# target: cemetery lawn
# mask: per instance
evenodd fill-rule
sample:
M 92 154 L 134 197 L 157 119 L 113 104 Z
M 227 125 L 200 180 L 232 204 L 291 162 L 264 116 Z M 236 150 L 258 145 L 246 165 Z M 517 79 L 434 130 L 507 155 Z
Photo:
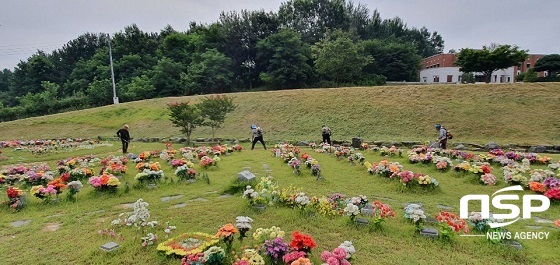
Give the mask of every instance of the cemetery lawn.
M 245 144 L 243 151 L 224 156 L 216 168 L 202 169 L 197 164 L 194 169 L 209 176 L 210 184 L 200 179 L 193 183 L 177 183 L 172 167 L 157 157 L 167 177 L 172 178 L 173 182 L 162 183 L 155 189 L 133 189 L 135 171 L 133 161 L 128 162 L 128 171 L 121 181 L 132 186 L 127 193 L 122 184 L 116 194 L 99 194 L 83 180 L 84 188 L 78 193 L 76 202 L 63 201 L 47 205 L 32 196 L 27 196 L 28 206 L 19 212 L 14 212 L 5 205 L 0 210 L 0 258 L 4 264 L 180 264 L 179 260 L 166 257 L 158 253 L 155 246 L 141 247 L 141 237 L 146 236 L 134 228 L 116 228 L 115 232 L 123 236 L 124 240 L 98 234 L 99 230 L 114 228 L 110 224 L 120 213 L 133 211 L 125 206 L 141 198 L 150 204 L 151 220 L 156 220 L 163 224 L 168 221 L 177 228 L 171 236 L 176 236 L 185 232 L 200 232 L 215 234 L 218 228 L 227 223 L 235 223 L 235 216 L 249 216 L 254 220 L 250 234 L 260 227 L 280 226 L 286 233 L 286 241 L 291 240 L 291 233 L 296 230 L 311 235 L 318 245 L 312 254 L 313 264 L 321 264 L 320 253 L 325 250 L 331 251 L 345 240 L 352 241 L 357 250 L 351 264 L 557 264 L 560 251 L 560 231 L 549 223 L 537 223 L 533 220 L 521 220 L 507 227 L 511 231 L 537 231 L 550 232 L 549 240 L 518 240 L 522 246 L 521 251 L 508 246 L 490 243 L 485 237 L 456 237 L 449 242 L 421 237 L 403 216 L 403 207 L 410 202 L 421 202 L 428 216 L 433 217 L 439 210 L 438 205 L 452 207 L 452 212 L 459 214 L 459 199 L 466 194 L 490 194 L 505 186 L 499 166 L 494 166 L 493 174 L 499 179 L 498 186 L 479 185 L 472 175 L 461 175 L 452 171 L 445 173 L 438 172 L 433 165 L 410 164 L 406 156 L 385 158 L 402 163 L 405 169 L 435 177 L 440 182 L 440 188 L 429 192 L 401 191 L 400 182 L 369 174 L 361 164 L 353 165 L 329 155 L 316 153 L 307 148 L 301 148 L 319 161 L 324 179 L 316 180 L 305 167 L 301 176 L 295 176 L 282 159 L 273 157 L 259 146 L 253 151 Z M 350 225 L 346 216 L 329 218 L 319 215 L 310 216 L 301 214 L 295 209 L 271 206 L 261 213 L 253 210 L 239 192 L 230 197 L 223 194 L 237 178 L 237 173 L 246 168 L 259 178 L 270 174 L 282 189 L 291 186 L 300 188 L 311 196 L 326 196 L 337 192 L 350 196 L 366 195 L 370 201 L 379 200 L 392 206 L 397 216 L 387 220 L 380 231 L 371 231 L 366 228 Z M 0 161 L 0 165 L 34 162 L 46 162 L 54 169 L 58 160 L 74 156 L 93 155 L 103 158 L 111 154 L 120 155 L 120 143 L 113 142 L 114 146 L 62 153 L 53 153 L 36 156 L 24 151 L 2 150 L 9 160 Z M 513 119 L 522 121 L 521 125 L 510 125 L 502 140 L 519 140 L 528 130 L 513 130 L 518 126 L 524 126 L 526 111 L 521 111 L 506 121 L 488 117 L 473 127 L 490 128 L 489 124 L 505 125 Z M 99 109 L 110 121 L 91 121 L 94 131 L 115 130 L 124 122 L 125 118 L 115 121 L 109 107 Z M 24 120 L 35 124 L 43 122 L 52 129 L 48 135 L 53 136 L 52 130 L 61 130 L 72 118 L 66 114 L 59 114 L 47 119 Z M 129 151 L 137 154 L 142 151 L 162 150 L 166 147 L 160 143 L 133 142 Z M 560 204 L 552 203 L 548 211 L 533 215 L 549 220 L 560 219 Z M 294 115 L 314 122 L 313 126 L 303 123 L 306 128 L 317 128 L 321 122 L 312 115 L 306 116 L 302 109 L 290 109 Z M 431 129 L 432 120 L 427 120 L 422 124 L 414 125 L 405 121 L 405 125 L 395 122 L 395 126 L 413 126 L 410 130 L 416 132 Z M 475 111 L 476 108 L 462 108 L 475 102 L 465 96 L 464 101 L 454 101 L 444 104 L 445 109 L 455 104 L 466 112 Z M 527 141 L 553 140 L 558 134 L 547 133 L 531 134 Z M 371 117 L 375 123 L 386 108 L 399 108 L 400 102 L 392 104 L 371 106 L 380 111 Z M 101 251 L 99 247 L 110 240 L 121 245 L 119 249 L 108 253 Z M 367 150 L 362 152 L 371 163 L 386 159 L 377 152 Z M 423 107 L 416 117 L 435 114 L 443 109 Z M 377 89 L 406 89 L 423 89 L 428 87 L 410 88 L 383 88 L 364 89 L 373 100 L 384 94 L 369 94 Z M 549 119 L 535 114 L 530 120 L 539 126 L 543 126 Z M 398 127 L 376 128 L 372 135 L 395 132 Z M 147 116 L 149 121 L 157 116 L 155 107 L 150 107 Z M 146 123 L 170 125 L 163 115 L 160 119 Z M 471 130 L 471 140 L 487 139 L 488 135 L 475 136 L 475 130 Z M 15 227 L 11 223 L 29 219 L 27 226 Z M 424 95 L 417 95 L 418 102 L 423 104 L 431 101 Z M 85 126 L 85 116 L 74 114 L 81 126 Z M 455 94 L 467 90 L 457 85 L 450 93 Z M 229 120 L 224 130 L 234 130 L 233 120 Z M 505 106 L 485 109 L 495 114 Z M 403 139 L 413 134 L 408 132 L 395 134 Z M 158 244 L 166 240 L 160 228 Z M 250 246 L 254 241 L 247 237 L 242 244 Z M 273 94 L 281 92 L 262 92 L 276 95 L 287 100 L 288 95 Z M 558 127 L 557 115 L 552 115 L 556 120 L 548 128 Z M 545 87 L 536 92 L 546 94 L 550 87 Z M 146 103 L 169 101 L 171 99 L 157 99 Z M 135 106 L 123 112 L 141 111 Z M 355 106 L 340 106 L 346 112 Z M 485 115 L 481 109 L 480 113 L 463 113 L 470 115 Z M 176 196 L 172 199 L 163 202 L 162 197 Z M 253 97 L 257 101 L 263 99 L 258 93 Z M 2 190 L 1 200 L 6 200 L 6 192 Z M 498 90 L 489 92 L 498 99 Z M 335 109 L 333 105 L 325 105 L 324 109 Z M 239 249 L 239 242 L 235 240 L 234 249 Z M 492 89 L 505 89 L 508 85 L 503 85 Z M 249 114 L 238 112 L 236 118 Z M 559 108 L 549 108 L 548 111 L 557 112 Z M 253 120 L 247 117 L 242 121 L 249 123 Z M 542 106 L 526 105 L 539 110 Z M 401 112 L 404 118 L 412 112 Z M 560 156 L 552 155 L 554 161 L 558 161 Z M 271 113 L 271 108 L 258 114 Z M 529 190 L 519 194 L 535 194 Z M 316 90 L 307 90 L 301 93 L 312 93 Z M 485 98 L 488 103 L 493 102 L 492 98 Z M 302 119 L 293 123 L 302 125 Z M 312 136 L 308 133 L 294 136 Z M 544 98 L 538 102 L 543 103 L 549 99 Z M 174 143 L 175 150 L 182 147 Z M 444 89 L 438 85 L 434 90 Z M 452 115 L 461 115 L 459 110 Z M 101 169 L 97 165 L 95 174 Z M 331 123 L 335 120 L 324 120 Z
M 416 141 L 423 142 L 435 139 L 434 124 L 441 123 L 455 135 L 454 142 L 485 144 L 492 141 L 502 145 L 512 143 L 521 145 L 556 144 L 560 141 L 560 109 L 557 104 L 560 100 L 560 83 L 517 83 L 509 84 L 386 86 L 321 89 L 306 89 L 236 93 L 226 94 L 233 97 L 238 109 L 228 115 L 223 126 L 217 133 L 216 138 L 245 139 L 250 137 L 250 124 L 257 124 L 265 130 L 264 139 L 268 141 L 320 141 L 320 128 L 324 123 L 333 130 L 332 140 L 343 141 L 358 136 L 367 141 Z M 146 100 L 77 111 L 0 123 L 0 140 L 26 139 L 115 137 L 116 131 L 125 124 L 130 124 L 132 138 L 157 137 L 164 138 L 184 136 L 170 123 L 166 104 L 187 101 L 195 104 L 201 96 L 188 97 L 164 98 Z M 209 128 L 199 127 L 192 134 L 193 138 L 208 138 L 212 136 Z

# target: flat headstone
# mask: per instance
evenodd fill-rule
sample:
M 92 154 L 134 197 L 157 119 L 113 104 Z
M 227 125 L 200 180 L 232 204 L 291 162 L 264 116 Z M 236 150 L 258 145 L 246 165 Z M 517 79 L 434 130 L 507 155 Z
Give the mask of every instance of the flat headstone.
M 534 221 L 537 223 L 550 223 L 550 224 L 554 223 L 554 221 L 538 217 L 534 217 Z
M 269 169 L 270 168 L 268 164 L 263 164 L 263 169 Z
M 206 193 L 208 194 L 217 193 L 217 191 L 207 191 Z
M 239 172 L 237 176 L 239 181 L 250 181 L 254 179 L 255 179 L 255 175 L 248 170 L 244 170 L 244 171 Z
M 368 219 L 364 218 L 357 218 L 356 220 L 356 224 L 363 225 L 369 225 L 370 221 Z
M 100 249 L 105 251 L 110 252 L 120 247 L 120 245 L 114 242 L 109 242 L 100 246 Z
M 204 198 L 198 197 L 200 198 L 193 199 L 195 200 L 189 200 L 191 201 L 202 202 L 206 202 L 210 201 Z
M 361 214 L 367 216 L 373 216 L 374 212 L 373 209 L 363 208 L 361 210 Z
M 233 197 L 233 195 L 229 194 L 226 194 L 218 196 L 219 199 L 228 198 Z
M 186 182 L 190 184 L 194 183 L 198 180 L 194 179 L 188 179 Z
M 128 209 L 130 208 L 134 208 L 134 203 L 124 203 L 126 204 L 121 204 L 116 206 L 117 208 Z
M 172 195 L 174 196 L 170 196 L 162 197 L 161 200 L 162 202 L 166 202 L 174 199 L 178 199 L 184 196 L 182 195 Z
M 15 227 L 21 227 L 29 224 L 32 221 L 29 219 L 25 219 L 27 220 L 18 220 L 11 223 L 12 226 Z
M 439 237 L 439 233 L 437 229 L 431 228 L 423 228 L 420 232 L 421 236 L 428 237 L 438 238 Z
M 444 210 L 448 210 L 446 211 L 450 210 L 453 210 L 453 207 L 445 205 L 438 204 L 437 207 L 438 208 Z
M 179 203 L 181 204 L 176 204 L 171 207 L 173 208 L 182 208 L 187 206 L 187 204 L 185 203 Z
M 44 231 L 55 231 L 59 229 L 60 225 L 60 223 L 47 223 L 45 227 L 41 230 Z
M 517 241 L 513 241 L 507 240 L 509 241 L 505 241 L 503 244 L 513 247 L 520 250 L 522 249 L 522 245 L 518 242 Z

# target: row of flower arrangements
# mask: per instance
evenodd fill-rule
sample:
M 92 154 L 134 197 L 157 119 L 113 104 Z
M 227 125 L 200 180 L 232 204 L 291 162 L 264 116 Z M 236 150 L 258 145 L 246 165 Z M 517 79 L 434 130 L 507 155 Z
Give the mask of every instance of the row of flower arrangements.
M 101 159 L 92 156 L 74 157 L 57 161 L 57 171 L 51 171 L 49 166 L 43 163 L 31 166 L 18 165 L 6 169 L 0 176 L 0 185 L 6 183 L 11 185 L 22 184 L 26 188 L 30 188 L 30 194 L 41 199 L 46 203 L 56 200 L 64 190 L 68 190 L 66 199 L 75 200 L 75 195 L 83 187 L 82 180 L 86 180 L 97 191 L 115 192 L 121 183 L 119 178 L 126 173 L 129 159 L 137 162 L 135 167 L 138 171 L 134 178 L 140 183 L 155 183 L 165 176 L 159 162 L 153 162 L 149 159 L 165 152 L 152 151 L 148 152 L 142 152 L 137 156 L 130 153 L 128 157 L 116 156 L 111 156 Z M 198 156 L 192 156 L 192 152 L 197 151 L 199 153 L 211 150 L 222 150 L 227 154 L 228 146 L 219 146 L 214 148 L 202 147 L 194 149 L 183 148 L 182 153 L 191 159 L 181 158 L 168 161 L 172 166 L 176 167 L 175 174 L 179 179 L 193 179 L 197 173 L 194 167 L 194 163 L 190 160 Z M 10 187 L 7 193 L 10 207 L 16 210 L 20 210 L 26 205 L 25 192 L 15 187 Z M 90 168 L 99 163 L 102 167 L 98 175 Z M 212 160 L 214 165 L 220 160 L 219 155 L 215 153 L 216 157 Z M 205 168 L 203 162 L 206 156 L 201 156 L 201 167 Z M 165 153 L 174 153 L 169 145 Z M 229 150 L 241 151 L 241 146 Z M 59 174 L 58 178 L 54 177 Z
M 319 179 L 321 176 L 321 171 L 320 166 L 317 160 L 306 153 L 301 154 L 300 158 L 300 151 L 299 147 L 293 145 L 287 144 L 278 144 L 271 150 L 272 156 L 281 158 L 286 164 L 292 168 L 294 174 L 299 175 L 301 174 L 301 163 L 305 164 L 308 169 L 310 169 L 311 174 Z
M 397 162 L 390 162 L 385 159 L 375 163 L 370 163 L 361 152 L 356 152 L 355 148 L 340 146 L 334 147 L 327 144 L 320 144 L 319 146 L 313 144 L 309 145 L 314 148 L 315 152 L 331 154 L 335 156 L 339 160 L 345 158 L 350 164 L 354 165 L 359 164 L 364 166 L 371 175 L 376 175 L 392 179 L 399 179 L 405 188 L 412 188 L 417 186 L 425 188 L 434 188 L 439 186 L 439 182 L 434 178 L 428 175 L 413 172 L 408 170 L 404 170 L 403 166 Z M 390 148 L 384 147 L 380 148 L 385 156 L 401 156 L 403 151 L 393 146 Z M 362 145 L 363 149 L 366 150 L 370 146 Z

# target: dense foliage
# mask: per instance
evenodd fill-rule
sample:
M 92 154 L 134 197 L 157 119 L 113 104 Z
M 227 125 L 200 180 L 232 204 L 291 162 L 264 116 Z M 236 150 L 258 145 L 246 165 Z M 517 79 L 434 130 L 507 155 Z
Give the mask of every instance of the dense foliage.
M 187 32 L 178 32 L 169 25 L 157 33 L 144 32 L 133 24 L 110 36 L 100 33 L 85 33 L 49 54 L 40 51 L 18 64 L 13 70 L 5 69 L 0 72 L 0 121 L 10 120 L 111 104 L 113 95 L 109 59 L 109 42 L 111 42 L 117 95 L 122 102 L 158 97 L 235 92 L 239 91 L 367 84 L 377 84 L 389 81 L 416 81 L 420 59 L 443 51 L 443 38 L 436 32 L 430 32 L 425 28 L 410 28 L 400 18 L 382 19 L 377 9 L 371 12 L 367 7 L 344 0 L 289 0 L 280 5 L 278 12 L 252 11 L 222 12 L 216 22 L 209 24 L 191 23 Z

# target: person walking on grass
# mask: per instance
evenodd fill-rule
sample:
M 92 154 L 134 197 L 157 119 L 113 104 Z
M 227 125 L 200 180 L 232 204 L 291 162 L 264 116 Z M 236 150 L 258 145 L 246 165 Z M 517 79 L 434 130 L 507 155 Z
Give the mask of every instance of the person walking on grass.
M 444 149 L 446 149 L 447 143 L 447 130 L 439 124 L 436 124 L 435 127 L 436 129 L 439 133 L 437 140 L 439 148 Z
M 331 134 L 331 130 L 328 126 L 324 125 L 322 127 L 321 133 L 322 131 L 322 142 L 325 143 L 325 142 L 331 145 L 331 140 L 330 138 Z
M 251 150 L 253 150 L 255 145 L 257 142 L 261 142 L 265 150 L 267 149 L 264 141 L 263 138 L 264 130 L 263 132 L 262 128 L 256 126 L 255 124 L 251 125 L 252 137 L 252 143 Z
M 123 154 L 126 154 L 127 152 L 128 147 L 130 139 L 129 129 L 129 125 L 125 124 L 121 129 L 117 131 L 117 135 L 120 139 L 122 143 L 122 148 Z

